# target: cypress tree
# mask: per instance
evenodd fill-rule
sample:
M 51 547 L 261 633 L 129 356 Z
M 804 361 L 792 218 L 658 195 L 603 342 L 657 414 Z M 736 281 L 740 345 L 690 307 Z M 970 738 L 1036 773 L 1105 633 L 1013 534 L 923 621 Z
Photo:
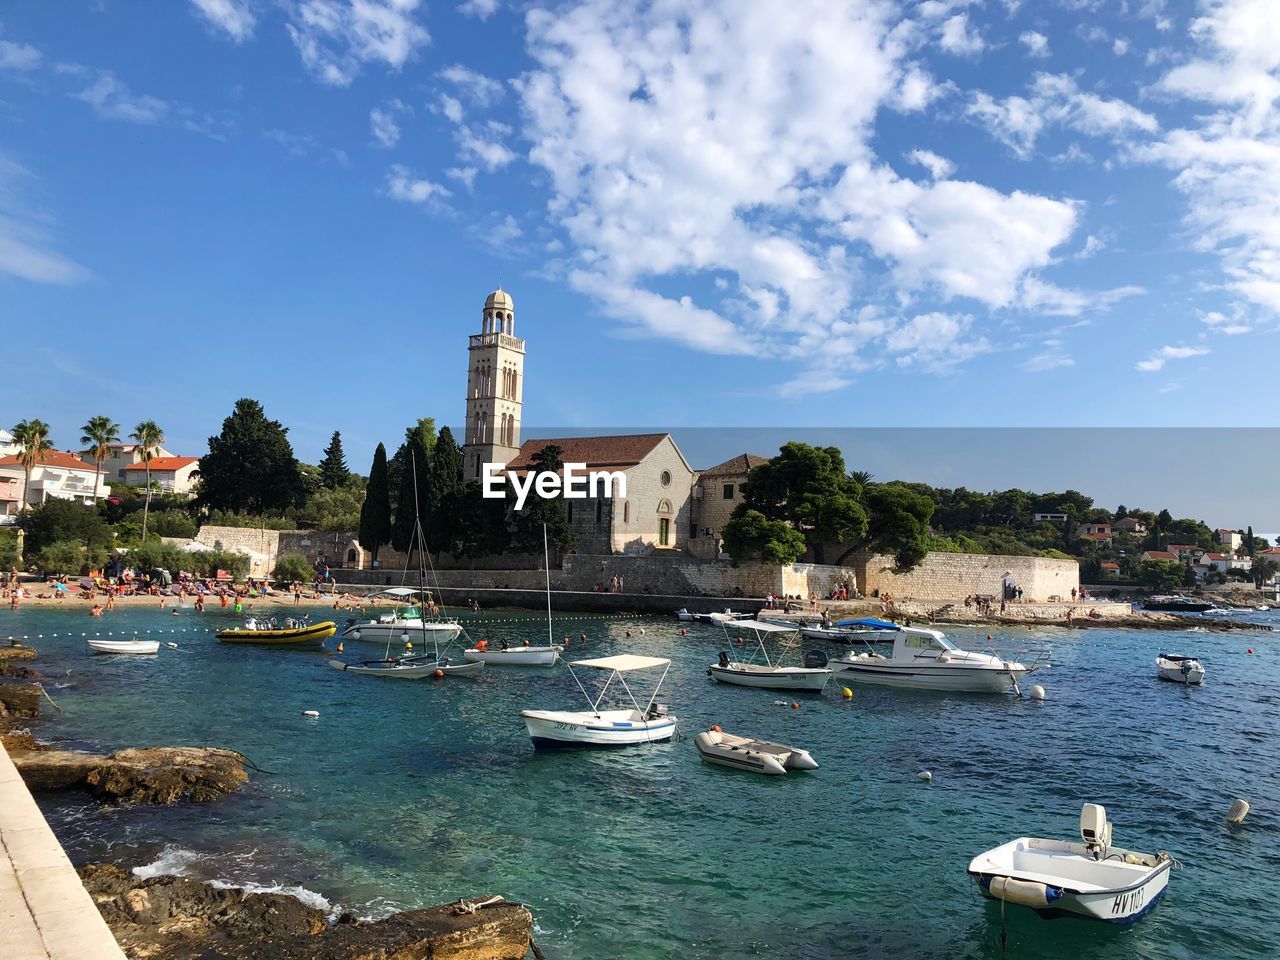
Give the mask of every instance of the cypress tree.
M 287 437 L 288 430 L 277 421 L 267 419 L 261 404 L 249 397 L 236 401 L 232 414 L 224 420 L 220 436 L 209 438 L 209 453 L 199 460 L 200 503 L 211 508 L 250 513 L 257 515 L 298 505 L 305 499 L 306 492 L 302 473 Z
M 370 551 L 372 558 L 376 562 L 379 548 L 391 541 L 391 508 L 389 495 L 387 458 L 385 446 L 380 442 L 375 451 L 366 490 L 365 500 L 361 508 L 358 541 L 364 549 Z
M 463 462 L 461 452 L 453 437 L 450 429 L 446 426 L 441 429 L 429 456 L 429 476 L 431 487 L 427 497 L 431 505 L 431 512 L 425 516 L 427 545 L 433 552 L 448 551 L 456 556 L 463 552 L 462 531 L 459 520 L 460 497 L 463 486 Z
M 428 467 L 420 436 L 414 434 L 407 439 L 404 451 L 403 466 L 400 472 L 398 496 L 396 500 L 392 525 L 391 544 L 398 552 L 409 552 L 414 542 L 414 531 L 415 517 L 425 513 L 422 494 L 429 486 Z M 415 474 L 418 482 L 415 490 Z
M 328 446 L 325 450 L 324 457 L 319 466 L 321 485 L 329 489 L 338 489 L 346 484 L 350 477 L 350 472 L 346 463 L 339 431 L 335 431 Z

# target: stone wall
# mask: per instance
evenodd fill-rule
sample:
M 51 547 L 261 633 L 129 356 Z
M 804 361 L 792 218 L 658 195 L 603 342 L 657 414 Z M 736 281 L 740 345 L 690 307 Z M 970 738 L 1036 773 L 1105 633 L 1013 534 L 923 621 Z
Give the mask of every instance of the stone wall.
M 864 596 L 877 596 L 889 592 L 894 598 L 953 601 L 975 594 L 1000 596 L 1006 577 L 1023 589 L 1026 601 L 1046 601 L 1055 596 L 1069 598 L 1072 590 L 1079 588 L 1079 566 L 1076 561 L 1036 557 L 939 553 L 930 553 L 918 567 L 905 574 L 894 573 L 892 556 L 858 554 L 852 559 L 859 587 Z

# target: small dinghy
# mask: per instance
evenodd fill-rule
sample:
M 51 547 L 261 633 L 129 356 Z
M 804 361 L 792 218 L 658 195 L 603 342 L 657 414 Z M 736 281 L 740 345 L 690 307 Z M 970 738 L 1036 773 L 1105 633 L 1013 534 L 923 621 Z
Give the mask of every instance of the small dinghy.
M 388 659 L 348 663 L 334 659 L 328 661 L 330 666 L 335 669 L 358 674 L 390 678 L 414 680 L 434 677 L 438 671 L 445 676 L 452 675 L 469 676 L 480 672 L 484 666 L 483 662 L 472 662 L 457 664 L 444 660 L 437 660 L 430 658 L 392 658 Z
M 1197 658 L 1178 654 L 1159 654 L 1156 660 L 1158 678 L 1164 680 L 1193 685 L 1203 684 L 1205 673 L 1204 667 Z
M 818 768 L 818 764 L 807 751 L 794 747 L 733 735 L 714 726 L 709 730 L 698 734 L 695 738 L 695 745 L 703 761 L 712 764 L 768 775 L 783 775 L 792 770 L 813 770 Z
M 118 641 L 95 639 L 88 640 L 87 644 L 92 654 L 117 654 L 154 655 L 158 653 L 159 647 L 159 641 L 145 641 L 136 639 L 128 641 Z
M 1154 907 L 1167 888 L 1170 872 L 1177 863 L 1168 852 L 1149 854 L 1111 847 L 1112 829 L 1102 805 L 1084 804 L 1080 819 L 1081 843 L 1022 837 L 973 858 L 967 870 L 987 898 L 1029 907 L 1047 916 L 1071 914 L 1116 924 L 1132 924 Z

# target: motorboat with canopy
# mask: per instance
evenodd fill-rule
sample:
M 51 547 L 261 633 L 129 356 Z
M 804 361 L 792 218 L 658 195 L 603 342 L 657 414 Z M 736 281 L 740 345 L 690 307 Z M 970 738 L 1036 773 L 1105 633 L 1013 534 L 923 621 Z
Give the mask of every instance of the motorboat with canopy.
M 698 734 L 695 738 L 695 746 L 704 762 L 740 770 L 768 775 L 785 775 L 788 771 L 817 769 L 819 765 L 807 751 L 794 747 L 730 734 L 713 725 L 709 730 Z
M 764 638 L 767 634 L 795 636 L 797 630 L 795 625 L 784 625 L 772 622 L 739 620 L 732 623 L 735 630 L 751 630 L 754 634 L 757 648 L 751 660 L 732 659 L 728 651 L 721 651 L 717 662 L 708 666 L 708 674 L 720 682 L 743 686 L 777 690 L 791 690 L 821 692 L 833 674 L 822 651 L 810 651 L 805 654 L 804 666 L 785 666 L 780 663 L 788 651 L 798 646 L 798 640 L 781 643 L 777 658 L 771 660 Z M 724 624 L 727 638 L 729 624 Z M 756 662 L 757 655 L 762 662 Z
M 1157 674 L 1160 679 L 1191 685 L 1198 685 L 1203 683 L 1205 675 L 1205 669 L 1199 660 L 1195 657 L 1178 654 L 1161 653 L 1156 660 Z
M 371 594 L 370 598 L 387 598 L 398 604 L 395 608 L 375 617 L 349 620 L 343 629 L 341 640 L 353 642 L 384 643 L 398 638 L 406 629 L 424 638 L 429 636 L 433 642 L 447 643 L 457 638 L 463 630 L 459 622 L 442 618 L 424 618 L 423 602 L 429 598 L 423 589 L 401 585 Z
M 848 644 L 862 641 L 871 642 L 880 642 L 886 639 L 879 624 L 885 622 L 872 618 L 839 620 L 833 624 L 828 622 L 804 625 L 800 629 L 800 635 L 806 639 L 824 640 L 835 643 Z
M 523 645 L 509 645 L 504 639 L 497 648 L 491 648 L 488 642 L 483 640 L 477 642 L 471 647 L 463 651 L 464 659 L 473 662 L 480 662 L 493 666 L 521 666 L 550 667 L 556 665 L 564 647 L 554 643 L 551 606 L 549 555 L 546 524 L 543 524 L 544 554 L 544 567 L 546 574 L 547 645 L 532 645 L 526 640 Z
M 1028 907 L 1046 916 L 1070 914 L 1116 924 L 1131 924 L 1151 910 L 1166 891 L 1171 871 L 1180 864 L 1166 851 L 1150 854 L 1111 846 L 1112 826 L 1102 805 L 1087 803 L 1082 806 L 1080 821 L 1081 842 L 1021 837 L 976 856 L 967 868 L 986 898 Z
M 656 699 L 670 667 L 670 659 L 627 654 L 575 661 L 569 663 L 569 672 L 588 703 L 589 709 L 578 711 L 521 710 L 521 716 L 535 748 L 575 747 L 622 747 L 669 740 L 675 733 L 677 721 Z M 637 671 L 652 671 L 660 668 L 662 672 L 645 706 L 641 707 L 626 677 Z M 587 691 L 574 667 L 599 671 L 606 674 L 606 680 L 594 696 Z M 622 691 L 623 707 L 616 709 L 603 709 L 610 688 Z
M 1017 682 L 1041 665 L 1038 660 L 1029 667 L 1014 659 L 1005 659 L 993 653 L 978 653 L 959 649 L 939 630 L 907 626 L 868 618 L 860 622 L 892 636 L 893 644 L 891 655 L 887 656 L 872 649 L 859 653 L 850 652 L 830 660 L 829 664 L 838 679 L 897 688 L 965 692 L 1003 692 L 1011 688 L 1020 693 Z

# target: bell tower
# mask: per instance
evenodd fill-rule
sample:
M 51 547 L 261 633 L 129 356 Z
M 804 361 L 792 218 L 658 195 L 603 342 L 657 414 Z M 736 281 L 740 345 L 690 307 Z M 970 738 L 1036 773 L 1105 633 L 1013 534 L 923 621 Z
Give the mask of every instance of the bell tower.
M 515 458 L 519 449 L 523 383 L 524 341 L 514 336 L 514 303 L 509 295 L 500 288 L 486 298 L 482 316 L 482 331 L 469 337 L 469 357 L 464 454 L 464 476 L 469 480 L 480 478 L 482 464 L 487 462 L 506 464 Z

